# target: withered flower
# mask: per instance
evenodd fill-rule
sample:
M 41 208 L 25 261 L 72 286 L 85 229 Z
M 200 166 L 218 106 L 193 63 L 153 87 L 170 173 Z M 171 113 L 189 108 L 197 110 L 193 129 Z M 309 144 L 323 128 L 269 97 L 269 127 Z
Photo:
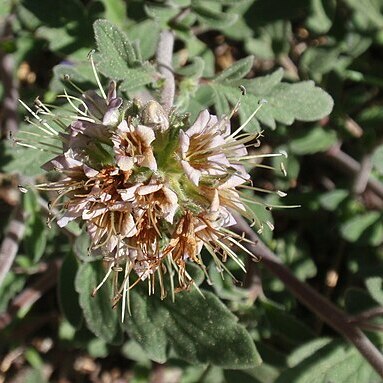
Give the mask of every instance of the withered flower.
M 57 191 L 58 195 L 50 204 L 56 211 L 57 224 L 62 227 L 75 219 L 83 223 L 91 239 L 91 251 L 101 251 L 107 264 L 107 273 L 97 290 L 111 273 L 115 273 L 115 302 L 122 298 L 124 312 L 128 291 L 141 280 L 149 281 L 149 291 L 154 291 L 156 276 L 163 298 L 167 291 L 165 277 L 178 275 L 178 285 L 171 282 L 172 292 L 187 288 L 193 281 L 187 270 L 188 262 L 195 263 L 207 274 L 201 254 L 203 247 L 211 255 L 219 270 L 227 270 L 224 263 L 229 256 L 244 269 L 243 262 L 234 251 L 236 246 L 247 252 L 241 241 L 246 240 L 228 228 L 236 223 L 233 212 L 241 214 L 252 220 L 257 220 L 247 203 L 250 197 L 243 190 L 252 189 L 250 177 L 244 165 L 260 156 L 248 154 L 247 147 L 257 145 L 260 134 L 244 132 L 244 128 L 259 108 L 232 134 L 229 117 L 218 118 L 205 110 L 201 112 L 194 123 L 190 125 L 185 117 L 173 111 L 168 116 L 155 100 L 142 106 L 137 101 L 127 102 L 116 95 L 116 84 L 112 82 L 106 95 L 101 88 L 100 95 L 93 91 L 84 92 L 80 99 L 64 93 L 75 114 L 65 116 L 53 112 L 39 100 L 37 113 L 23 104 L 35 118 L 34 124 L 42 135 L 59 142 L 54 149 L 62 151 L 42 167 L 47 170 L 59 172 L 63 176 L 57 181 L 36 185 L 40 190 Z

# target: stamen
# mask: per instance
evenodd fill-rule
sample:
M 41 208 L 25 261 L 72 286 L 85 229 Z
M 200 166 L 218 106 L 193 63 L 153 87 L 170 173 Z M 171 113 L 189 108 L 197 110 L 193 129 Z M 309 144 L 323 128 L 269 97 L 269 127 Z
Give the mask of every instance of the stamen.
M 90 60 L 93 72 L 98 86 L 101 94 L 106 101 L 107 97 L 104 91 L 102 86 L 96 69 L 95 66 L 94 62 L 93 57 L 94 50 L 92 50 L 89 54 L 88 56 Z
M 58 135 L 58 132 L 52 128 L 49 124 L 44 121 L 34 112 L 21 100 L 19 98 L 19 101 L 26 110 L 34 117 L 44 126 L 51 132 L 55 135 Z
M 248 118 L 235 132 L 231 134 L 228 138 L 233 139 L 234 139 L 235 136 L 246 127 L 253 118 L 256 115 L 263 105 L 267 103 L 267 100 L 263 99 L 261 99 L 257 108 L 256 109 Z

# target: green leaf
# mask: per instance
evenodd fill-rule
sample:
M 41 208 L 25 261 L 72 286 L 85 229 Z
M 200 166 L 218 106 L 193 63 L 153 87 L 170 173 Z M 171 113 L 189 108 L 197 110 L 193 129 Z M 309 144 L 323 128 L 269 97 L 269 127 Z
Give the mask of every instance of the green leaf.
M 176 70 L 176 73 L 182 76 L 188 77 L 190 78 L 192 77 L 199 78 L 202 76 L 205 64 L 204 60 L 200 57 L 199 58 L 198 56 L 193 58 L 191 63 L 188 65 L 180 68 Z
M 280 122 L 290 125 L 296 120 L 305 121 L 316 121 L 328 115 L 332 111 L 333 105 L 333 101 L 330 95 L 320 88 L 315 86 L 314 81 L 306 81 L 293 84 L 283 83 L 278 85 L 267 94 L 265 96 L 268 102 L 268 107 L 272 109 L 275 119 Z
M 203 291 L 204 298 L 195 289 L 177 294 L 174 303 L 170 299 L 160 300 L 158 296 L 147 296 L 142 289 L 136 288 L 131 291 L 131 308 L 132 316 L 127 318 L 125 328 L 128 332 L 141 346 L 152 360 L 163 364 L 171 354 L 192 364 L 202 364 L 207 363 L 227 368 L 248 368 L 260 363 L 260 359 L 252 339 L 243 326 L 237 323 L 237 319 L 219 300 L 215 295 L 207 291 Z
M 327 130 L 320 126 L 316 126 L 305 132 L 299 137 L 293 138 L 289 143 L 289 149 L 294 153 L 298 155 L 302 155 L 311 154 L 324 151 L 330 148 L 337 140 L 337 136 L 334 130 Z
M 237 79 L 224 83 L 214 80 L 208 85 L 214 89 L 215 93 L 214 105 L 218 115 L 226 114 L 230 113 L 230 104 L 235 105 L 240 98 L 241 106 L 239 110 L 241 123 L 245 122 L 258 106 L 261 100 L 266 100 L 267 102 L 250 122 L 245 130 L 249 131 L 260 130 L 259 121 L 272 128 L 276 126 L 276 121 L 290 126 L 295 120 L 306 121 L 316 121 L 326 116 L 331 112 L 333 105 L 333 101 L 330 95 L 320 88 L 316 87 L 313 81 L 308 81 L 291 84 L 280 82 L 283 75 L 283 71 L 279 70 L 270 75 L 251 80 L 242 79 Z M 238 86 L 243 85 L 247 90 L 247 94 L 243 97 Z
M 75 288 L 75 280 L 79 267 L 78 261 L 71 252 L 65 258 L 61 267 L 60 271 L 58 287 L 58 293 L 60 306 L 63 313 L 68 322 L 75 328 L 78 329 L 83 322 L 83 317 L 81 308 L 79 304 L 79 295 Z
M 2 165 L 2 171 L 10 173 L 16 173 L 30 177 L 40 175 L 46 172 L 41 169 L 41 165 L 51 159 L 54 156 L 49 152 L 17 146 L 13 148 L 9 142 L 4 142 L 0 144 L 0 160 Z
M 323 208 L 329 211 L 335 211 L 343 201 L 345 201 L 348 196 L 349 196 L 349 192 L 348 190 L 340 189 L 336 189 L 322 194 L 319 200 Z
M 341 71 L 347 68 L 347 67 L 353 60 L 349 57 L 344 55 L 342 51 L 339 46 L 331 47 L 325 46 L 323 47 L 309 47 L 304 53 L 301 59 L 300 64 L 300 68 L 309 73 L 311 77 L 317 81 L 321 81 L 323 75 L 333 70 Z
M 368 290 L 371 295 L 379 304 L 383 305 L 383 278 L 379 277 L 370 277 L 372 278 L 367 278 L 365 282 Z
M 26 225 L 24 239 L 24 246 L 27 253 L 33 261 L 33 263 L 37 263 L 43 255 L 45 251 L 47 242 L 47 226 L 45 220 L 42 215 L 37 199 L 37 195 L 34 191 L 30 191 L 23 195 L 24 199 L 24 206 L 27 216 L 25 223 Z
M 271 328 L 272 333 L 277 334 L 290 344 L 297 345 L 307 341 L 313 339 L 315 334 L 303 323 L 289 314 L 284 310 L 278 307 L 270 301 L 262 301 L 262 306 L 265 310 L 266 316 L 269 324 Z
M 82 264 L 78 270 L 75 281 L 75 287 L 80 297 L 79 301 L 88 327 L 92 332 L 106 342 L 113 344 L 121 344 L 123 338 L 118 311 L 112 308 L 112 295 L 110 282 L 106 281 L 103 286 L 99 289 L 93 298 L 92 295 L 94 288 L 101 282 L 105 275 L 106 271 L 103 267 L 102 262 L 97 261 Z
M 342 224 L 341 229 L 341 234 L 343 238 L 350 242 L 357 242 L 357 240 L 359 244 L 367 244 L 373 246 L 377 246 L 383 242 L 383 230 L 382 215 L 378 212 L 367 212 L 360 215 L 356 215 Z
M 233 24 L 238 20 L 238 15 L 234 13 L 230 13 L 221 11 L 215 9 L 210 5 L 208 1 L 193 0 L 192 5 L 192 9 L 197 15 L 200 21 L 210 27 L 215 29 L 219 29 L 224 28 Z
M 333 341 L 329 343 L 324 340 L 323 347 L 316 340 L 310 344 L 303 345 L 305 349 L 303 353 L 301 348 L 297 349 L 289 358 L 290 362 L 299 361 L 299 363 L 291 366 L 287 369 L 276 379 L 275 383 L 283 383 L 287 382 L 302 383 L 327 383 L 331 382 L 342 383 L 381 383 L 382 381 L 377 374 L 363 357 L 359 353 L 355 348 L 346 345 L 338 341 Z
M 65 79 L 66 76 L 69 76 L 70 80 L 78 86 L 83 89 L 91 89 L 95 87 L 95 80 L 93 72 L 89 61 L 83 61 L 73 64 L 62 64 L 56 65 L 53 69 L 53 79 L 51 80 L 50 87 L 51 90 L 57 93 L 62 93 L 64 88 L 67 87 L 68 83 Z
M 124 81 L 121 87 L 122 90 L 127 90 L 147 84 L 153 81 L 153 70 L 151 66 L 143 64 L 133 45 L 124 32 L 106 20 L 97 20 L 94 24 L 94 28 L 95 36 L 99 53 L 95 57 L 97 62 L 97 66 L 101 73 L 112 79 Z
M 11 271 L 9 271 L 5 277 L 2 283 L 0 291 L 0 314 L 6 311 L 9 301 L 15 297 L 17 293 L 19 293 L 24 286 L 25 285 L 26 277 L 25 275 L 16 274 Z
M 311 0 L 310 13 L 309 17 L 306 19 L 306 23 L 307 27 L 316 33 L 321 34 L 327 33 L 332 25 L 333 19 L 335 15 L 336 5 L 336 0 Z
M 104 17 L 108 20 L 114 24 L 121 26 L 119 27 L 124 27 L 126 23 L 127 5 L 124 0 L 101 0 L 101 1 L 105 8 Z
M 292 37 L 292 33 L 291 22 L 284 20 L 279 20 L 268 24 L 264 27 L 260 28 L 255 38 L 246 39 L 245 46 L 247 52 L 253 54 L 258 59 L 264 59 L 266 60 L 275 59 L 282 55 L 287 55 L 290 48 L 290 41 Z
M 253 56 L 249 56 L 245 58 L 237 61 L 231 66 L 222 72 L 214 78 L 214 81 L 219 82 L 226 83 L 230 83 L 234 81 L 239 80 L 245 77 L 249 72 L 253 66 L 254 58 Z
M 355 12 L 359 22 L 377 28 L 383 28 L 383 20 L 382 11 L 383 5 L 380 1 L 370 0 L 363 1 L 353 0 L 346 0 L 346 2 Z
M 160 34 L 160 28 L 159 24 L 152 20 L 146 20 L 141 22 L 134 25 L 127 30 L 127 33 L 131 41 L 138 41 L 142 57 L 145 60 L 150 59 L 155 53 L 157 46 Z
M 98 16 L 97 10 L 89 11 L 80 0 L 70 0 L 46 1 L 22 0 L 22 6 L 27 10 L 34 20 L 34 23 L 38 22 L 40 25 L 35 33 L 35 37 L 39 37 L 48 41 L 50 49 L 55 52 L 65 53 L 66 55 L 76 53 L 84 57 L 92 44 L 91 33 L 93 20 Z

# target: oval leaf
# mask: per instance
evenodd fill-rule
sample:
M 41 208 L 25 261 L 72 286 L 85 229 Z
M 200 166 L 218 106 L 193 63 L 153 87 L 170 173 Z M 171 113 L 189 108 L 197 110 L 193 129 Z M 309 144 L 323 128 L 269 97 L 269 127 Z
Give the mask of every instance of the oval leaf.
M 106 342 L 113 344 L 121 344 L 123 339 L 118 312 L 112 308 L 111 293 L 111 287 L 109 281 L 106 281 L 93 298 L 92 295 L 93 289 L 98 285 L 105 275 L 105 271 L 101 262 L 89 262 L 81 265 L 76 275 L 75 284 L 76 290 L 80 296 L 80 305 L 83 310 L 84 315 L 88 328 L 95 334 Z
M 178 293 L 174 303 L 169 299 L 161 300 L 156 296 L 147 296 L 142 290 L 137 288 L 131 292 L 131 316 L 126 319 L 125 328 L 128 332 L 143 348 L 151 359 L 160 363 L 165 362 L 169 356 L 170 350 L 176 356 L 193 364 L 202 364 L 207 363 L 227 368 L 236 369 L 253 367 L 261 362 L 260 357 L 250 336 L 243 326 L 237 323 L 237 319 L 214 294 L 204 291 L 202 296 L 195 290 Z

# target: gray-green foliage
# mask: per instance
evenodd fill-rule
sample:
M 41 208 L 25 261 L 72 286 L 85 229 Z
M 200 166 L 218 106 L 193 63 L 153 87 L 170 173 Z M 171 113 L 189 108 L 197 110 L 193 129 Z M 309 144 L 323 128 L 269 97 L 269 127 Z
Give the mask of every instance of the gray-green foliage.
M 261 152 L 288 151 L 288 158 L 278 157 L 261 164 L 275 167 L 275 174 L 257 168 L 252 171 L 254 186 L 289 191 L 283 202 L 271 196 L 264 198 L 249 191 L 247 195 L 257 199 L 248 207 L 276 227 L 275 233 L 266 229 L 262 238 L 301 281 L 309 283 L 351 314 L 356 315 L 382 304 L 383 221 L 380 200 L 369 185 L 359 194 L 354 191 L 355 176 L 338 169 L 326 152 L 339 147 L 356 160 L 371 159 L 371 178 L 383 182 L 382 113 L 382 92 L 383 2 L 379 0 L 284 0 L 194 0 L 134 1 L 24 0 L 16 2 L 1 0 L 0 5 L 1 27 L 11 11 L 12 33 L 1 40 L 0 49 L 12 55 L 15 68 L 26 61 L 37 82 L 30 84 L 14 71 L 20 82 L 20 97 L 32 106 L 36 95 L 49 104 L 65 89 L 72 95 L 80 95 L 66 79 L 67 75 L 82 90 L 97 89 L 87 54 L 91 52 L 104 87 L 112 79 L 117 81 L 120 93 L 128 100 L 143 95 L 159 99 L 163 84 L 155 56 L 160 31 L 171 27 L 176 38 L 173 66 L 177 84 L 175 106 L 180 112 L 188 112 L 192 121 L 201 110 L 208 108 L 219 116 L 228 115 L 239 100 L 242 106 L 232 120 L 233 128 L 244 122 L 263 101 L 267 100 L 245 129 L 263 133 Z M 181 382 L 318 383 L 378 383 L 382 382 L 354 348 L 339 339 L 315 318 L 300 306 L 281 281 L 266 270 L 262 263 L 252 264 L 247 277 L 230 261 L 226 265 L 239 281 L 224 274 L 224 280 L 213 263 L 207 268 L 213 287 L 206 283 L 200 286 L 204 299 L 194 288 L 161 301 L 157 294 L 148 296 L 146 281 L 130 291 L 131 317 L 128 312 L 122 324 L 120 308 L 111 309 L 111 285 L 105 282 L 94 298 L 90 295 L 105 275 L 104 264 L 88 256 L 89 237 L 75 226 L 65 235 L 53 224 L 49 231 L 45 223 L 47 213 L 41 207 L 33 191 L 23 197 L 26 213 L 26 231 L 14 268 L 7 276 L 0 290 L 0 313 L 6 312 L 17 295 L 41 276 L 40 264 L 47 266 L 58 258 L 63 260 L 58 280 L 59 316 L 56 310 L 53 315 L 60 324 L 57 333 L 49 327 L 49 337 L 60 343 L 57 348 L 75 356 L 87 352 L 102 365 L 104 358 L 116 359 L 121 353 L 128 360 L 124 366 L 138 383 L 152 379 L 153 361 L 181 372 Z M 49 152 L 22 148 L 11 141 L 1 143 L 1 229 L 6 227 L 8 211 L 3 192 L 10 184 L 27 183 L 43 173 L 39 166 L 55 155 Z M 33 306 L 15 314 L 15 320 L 1 336 L 0 358 L 16 344 L 11 333 L 46 318 L 44 309 L 53 310 L 55 292 L 49 291 Z M 26 352 L 26 381 L 44 381 L 42 365 L 46 357 L 28 345 Z M 267 211 L 260 202 L 279 205 L 303 205 L 300 209 Z M 369 337 L 381 349 L 381 333 L 371 330 Z M 325 277 L 330 272 L 338 278 L 335 286 L 329 285 Z M 288 171 L 286 177 L 280 169 L 282 162 Z M 381 317 L 367 324 L 381 325 Z M 1 97 L 8 91 L 0 84 Z M 43 198 L 52 199 L 57 196 L 43 194 Z

